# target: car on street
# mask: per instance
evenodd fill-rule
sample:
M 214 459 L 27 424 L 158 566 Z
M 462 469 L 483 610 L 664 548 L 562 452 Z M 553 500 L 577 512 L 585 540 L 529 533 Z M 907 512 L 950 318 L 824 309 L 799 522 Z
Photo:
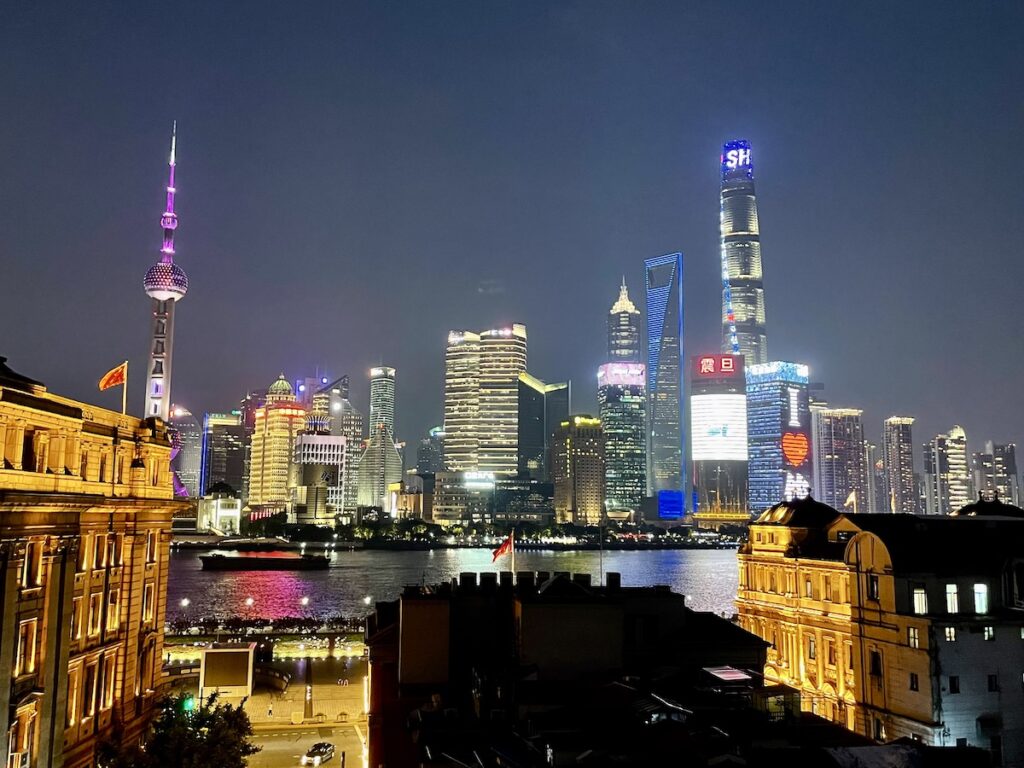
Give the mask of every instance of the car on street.
M 334 745 L 326 742 L 320 742 L 311 746 L 301 760 L 301 765 L 308 765 L 317 766 L 334 757 L 336 749 Z

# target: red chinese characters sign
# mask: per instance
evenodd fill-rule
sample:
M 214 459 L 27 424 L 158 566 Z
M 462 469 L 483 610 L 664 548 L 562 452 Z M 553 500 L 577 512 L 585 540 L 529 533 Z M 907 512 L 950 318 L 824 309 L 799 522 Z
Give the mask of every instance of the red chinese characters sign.
M 694 378 L 743 378 L 744 372 L 743 364 L 745 359 L 740 355 L 715 354 L 711 355 L 702 355 L 693 358 L 693 372 Z

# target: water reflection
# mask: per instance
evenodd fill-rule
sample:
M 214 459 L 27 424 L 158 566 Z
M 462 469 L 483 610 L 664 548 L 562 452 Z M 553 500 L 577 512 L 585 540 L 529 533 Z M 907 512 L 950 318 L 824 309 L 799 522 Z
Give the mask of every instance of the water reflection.
M 283 616 L 364 615 L 369 602 L 396 598 L 405 584 L 430 584 L 446 581 L 464 571 L 478 572 L 508 569 L 507 557 L 496 566 L 488 549 L 450 549 L 412 552 L 370 551 L 334 552 L 330 570 L 295 572 L 203 572 L 197 552 L 185 551 L 172 553 L 168 591 L 168 612 L 170 617 L 232 616 L 278 618 Z M 624 586 L 665 584 L 688 597 L 688 604 L 696 609 L 732 616 L 738 581 L 736 554 L 733 550 L 656 550 L 648 551 L 610 551 L 603 554 L 604 571 L 621 572 Z M 601 553 L 594 551 L 517 553 L 516 570 L 589 572 L 596 582 L 599 577 Z

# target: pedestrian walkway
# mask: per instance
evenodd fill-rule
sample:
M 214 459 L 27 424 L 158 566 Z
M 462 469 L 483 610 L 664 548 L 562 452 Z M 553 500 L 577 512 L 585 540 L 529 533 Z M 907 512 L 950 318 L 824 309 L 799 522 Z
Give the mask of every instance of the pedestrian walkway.
M 284 692 L 259 689 L 248 699 L 245 708 L 254 727 L 263 730 L 267 726 L 292 726 L 321 723 L 328 724 L 353 723 L 365 719 L 364 706 L 364 681 L 366 666 L 364 659 L 321 659 L 310 662 L 302 659 L 274 663 L 275 667 L 291 675 L 290 685 Z

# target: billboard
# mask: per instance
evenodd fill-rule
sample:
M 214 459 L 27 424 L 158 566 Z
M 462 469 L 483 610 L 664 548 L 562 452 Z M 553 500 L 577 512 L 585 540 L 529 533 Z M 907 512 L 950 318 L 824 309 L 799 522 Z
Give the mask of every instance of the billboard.
M 710 354 L 692 357 L 692 374 L 691 381 L 696 382 L 709 379 L 744 379 L 744 359 L 742 355 L 722 354 Z
M 600 366 L 598 370 L 598 386 L 613 386 L 628 387 L 645 385 L 646 367 L 643 363 L 607 363 Z
M 747 419 L 745 394 L 700 394 L 691 396 L 691 457 L 694 461 L 717 460 L 747 461 Z

